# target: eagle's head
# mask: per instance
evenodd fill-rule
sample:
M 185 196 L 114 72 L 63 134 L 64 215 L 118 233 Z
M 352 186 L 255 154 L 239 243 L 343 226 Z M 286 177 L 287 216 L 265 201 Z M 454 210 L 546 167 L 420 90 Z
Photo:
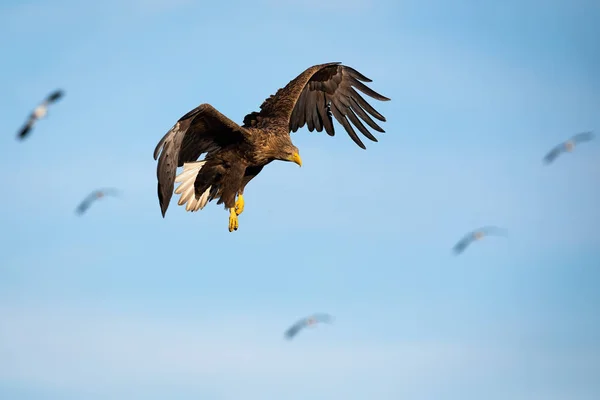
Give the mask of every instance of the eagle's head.
M 273 134 L 269 133 L 266 140 L 263 143 L 259 151 L 260 155 L 266 159 L 293 162 L 302 167 L 302 161 L 299 154 L 299 150 L 292 142 L 286 131 L 286 134 Z
M 294 145 L 290 142 L 291 143 L 286 143 L 281 146 L 279 146 L 276 159 L 283 161 L 293 162 L 302 167 L 302 160 L 299 154 L 299 149 Z
M 302 164 L 302 160 L 299 154 L 299 150 L 296 146 L 292 145 L 288 148 L 286 148 L 285 159 L 287 161 L 293 162 L 300 166 L 301 168 Z

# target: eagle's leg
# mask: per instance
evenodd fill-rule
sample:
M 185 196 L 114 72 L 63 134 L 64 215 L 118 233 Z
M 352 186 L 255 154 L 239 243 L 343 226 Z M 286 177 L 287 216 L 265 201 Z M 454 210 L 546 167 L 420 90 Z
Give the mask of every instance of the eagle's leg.
M 243 212 L 244 208 L 244 200 L 242 192 L 238 192 L 238 197 L 235 204 L 235 211 L 237 215 L 239 215 Z
M 229 225 L 229 232 L 231 232 L 238 229 L 239 225 L 238 220 L 238 218 L 235 207 L 234 208 L 230 208 Z

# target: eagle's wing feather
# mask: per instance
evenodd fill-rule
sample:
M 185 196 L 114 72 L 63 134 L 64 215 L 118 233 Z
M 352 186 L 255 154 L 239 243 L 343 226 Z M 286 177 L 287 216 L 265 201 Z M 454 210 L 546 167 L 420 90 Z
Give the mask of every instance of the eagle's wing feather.
M 196 161 L 204 153 L 210 153 L 229 145 L 243 142 L 250 133 L 225 116 L 209 104 L 202 104 L 181 117 L 178 121 L 164 136 L 159 142 L 154 151 L 154 160 L 158 159 L 157 171 L 158 185 L 158 195 L 162 213 L 164 217 L 173 193 L 176 170 L 186 162 Z
M 378 141 L 364 125 L 361 120 L 373 129 L 380 132 L 385 132 L 372 118 L 385 122 L 386 118 L 377 111 L 359 94 L 357 90 L 377 100 L 386 101 L 391 100 L 379 94 L 363 83 L 372 81 L 353 68 L 337 63 L 320 64 L 309 68 L 272 96 L 265 100 L 261 106 L 261 111 L 248 114 L 244 120 L 245 126 L 264 126 L 268 124 L 286 126 L 289 132 L 295 132 L 306 124 L 308 130 L 321 132 L 323 129 L 332 137 L 335 133 L 332 116 L 342 125 L 356 144 L 362 148 L 366 148 L 358 136 L 354 128 L 358 129 L 364 136 L 373 141 Z

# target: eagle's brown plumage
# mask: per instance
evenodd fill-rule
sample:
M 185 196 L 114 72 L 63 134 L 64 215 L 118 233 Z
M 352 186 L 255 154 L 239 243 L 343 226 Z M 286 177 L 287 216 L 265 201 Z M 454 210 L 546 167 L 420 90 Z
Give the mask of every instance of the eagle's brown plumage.
M 182 117 L 161 139 L 154 152 L 154 160 L 158 159 L 157 171 L 159 203 L 164 217 L 173 193 L 177 167 L 190 166 L 190 170 L 181 174 L 197 173 L 188 194 L 185 188 L 181 195 L 180 205 L 188 201 L 189 211 L 196 211 L 213 199 L 218 199 L 217 204 L 223 204 L 230 210 L 236 209 L 236 194 L 241 196 L 246 185 L 272 160 L 292 161 L 302 165 L 297 149 L 292 143 L 290 134 L 307 124 L 309 131 L 325 131 L 331 136 L 335 134 L 332 116 L 343 126 L 354 142 L 362 148 L 366 149 L 352 125 L 371 141 L 378 141 L 362 123 L 361 119 L 371 128 L 380 132 L 385 132 L 372 118 L 385 122 L 384 117 L 371 106 L 355 89 L 373 98 L 384 101 L 390 100 L 367 87 L 363 82 L 372 82 L 356 70 L 337 62 L 311 66 L 263 102 L 259 111 L 246 115 L 241 126 L 232 121 L 209 104 L 202 104 Z M 205 159 L 192 168 L 192 164 L 205 152 Z M 188 174 L 182 180 L 189 179 Z

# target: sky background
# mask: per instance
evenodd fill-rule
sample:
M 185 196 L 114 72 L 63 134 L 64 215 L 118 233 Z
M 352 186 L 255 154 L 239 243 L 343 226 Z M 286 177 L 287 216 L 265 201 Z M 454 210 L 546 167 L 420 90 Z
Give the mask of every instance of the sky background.
M 550 148 L 577 132 L 600 129 L 600 2 L 593 0 L 537 0 L 473 1 L 277 0 L 198 2 L 181 0 L 29 1 L 4 0 L 0 6 L 1 89 L 0 178 L 3 184 L 0 219 L 0 398 L 13 400 L 188 399 L 219 400 L 375 399 L 448 400 L 593 400 L 600 398 L 600 141 L 589 142 L 547 167 L 541 161 Z M 365 140 L 366 152 L 355 145 L 336 121 L 336 137 L 303 129 L 291 136 L 303 159 L 302 169 L 291 163 L 271 163 L 245 190 L 246 207 L 236 233 L 227 232 L 228 213 L 212 202 L 199 213 L 188 213 L 173 200 L 164 220 L 161 216 L 156 192 L 155 145 L 178 118 L 205 101 L 239 123 L 267 97 L 312 64 L 341 61 L 374 80 L 369 86 L 393 101 L 371 103 L 388 118 L 378 144 Z M 15 141 L 15 134 L 37 103 L 57 87 L 67 92 L 24 142 Z M 489 237 L 455 258 L 450 249 L 464 233 L 484 224 L 507 228 L 508 238 Z M 283 331 L 300 317 L 318 311 L 335 315 L 335 323 L 302 332 L 293 342 L 283 340 Z M 98 201 L 82 218 L 73 209 L 92 189 L 109 186 L 123 190 L 123 198 Z

